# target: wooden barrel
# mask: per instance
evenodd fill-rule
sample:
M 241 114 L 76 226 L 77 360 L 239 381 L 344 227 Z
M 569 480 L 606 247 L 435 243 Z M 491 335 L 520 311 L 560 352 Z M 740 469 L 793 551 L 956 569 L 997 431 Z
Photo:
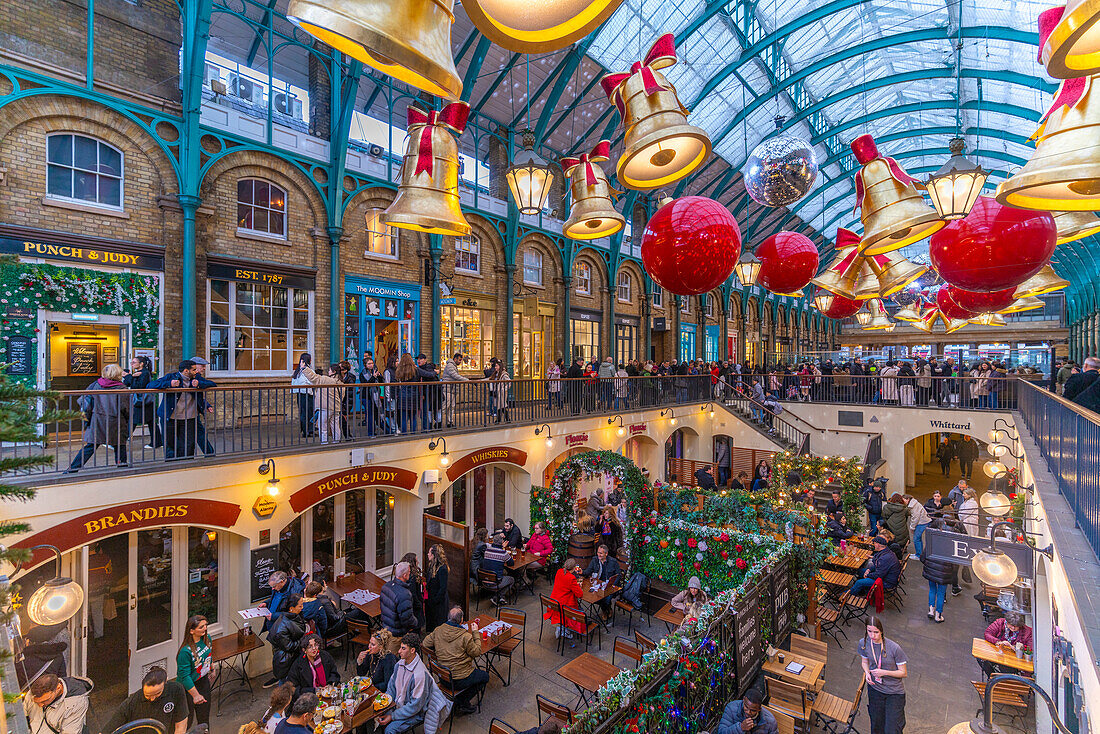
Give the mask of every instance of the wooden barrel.
M 590 535 L 585 535 L 575 534 L 569 540 L 567 558 L 575 558 L 581 564 L 582 568 L 586 567 L 594 556 L 595 552 L 595 538 Z

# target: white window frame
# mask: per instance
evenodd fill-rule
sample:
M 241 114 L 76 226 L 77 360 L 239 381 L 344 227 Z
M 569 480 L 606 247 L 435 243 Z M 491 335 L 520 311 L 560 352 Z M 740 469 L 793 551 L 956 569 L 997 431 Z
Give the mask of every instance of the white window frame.
M 455 237 L 454 243 L 455 247 L 455 271 L 468 274 L 479 275 L 481 262 L 480 251 L 480 238 L 475 234 L 472 233 L 462 237 Z M 475 266 L 473 269 L 466 267 L 460 267 L 458 255 L 460 251 L 472 255 L 475 261 Z
M 663 288 L 655 283 L 651 293 L 651 298 L 652 306 L 658 308 L 663 308 Z
M 283 207 L 281 211 L 284 225 L 282 234 L 247 227 L 243 227 L 238 224 L 237 234 L 280 240 L 288 240 L 289 216 L 287 191 L 277 184 L 268 179 L 254 176 L 246 176 L 237 180 L 237 187 L 243 181 L 262 182 L 268 185 L 269 190 L 274 189 L 282 193 L 283 199 Z M 238 208 L 242 205 L 271 212 L 280 211 L 270 206 L 271 197 L 269 192 L 268 205 L 259 205 L 255 203 L 241 202 L 238 189 L 236 203 Z M 238 223 L 241 219 L 237 218 Z
M 46 156 L 46 178 L 44 190 L 44 196 L 46 200 L 69 202 L 111 211 L 122 212 L 125 208 L 125 155 L 122 150 L 99 138 L 78 133 L 64 132 L 59 132 L 47 135 Z M 98 145 L 103 145 L 117 152 L 120 158 L 119 185 L 119 205 L 115 205 L 102 202 L 98 200 L 98 179 L 97 183 L 97 201 L 91 201 L 71 196 L 63 196 L 49 193 L 49 166 L 55 166 L 73 171 L 77 171 L 110 178 L 115 178 L 115 176 L 77 167 L 75 159 L 75 139 L 79 137 L 97 142 L 97 168 L 99 155 Z M 72 149 L 73 159 L 70 164 L 51 162 L 49 158 L 49 140 L 56 137 L 67 137 L 71 139 L 70 144 Z
M 630 273 L 625 271 L 618 274 L 616 288 L 618 301 L 624 303 L 630 303 L 632 294 L 632 279 Z
M 580 295 L 591 295 L 592 291 L 591 281 L 592 275 L 592 268 L 587 262 L 577 262 L 574 267 L 575 292 Z
M 214 370 L 210 344 L 210 334 L 212 327 L 210 314 L 212 289 L 211 284 L 213 280 L 225 281 L 229 283 L 228 325 L 213 325 L 213 328 L 229 328 L 230 350 L 228 364 L 234 365 L 233 344 L 235 340 L 234 334 L 236 327 L 236 280 L 225 278 L 206 278 L 206 358 L 211 362 L 210 375 L 229 376 L 284 376 L 294 369 L 293 323 L 294 313 L 294 295 L 297 290 L 306 290 L 308 301 L 309 326 L 307 336 L 307 347 L 312 348 L 314 341 L 315 298 L 313 290 L 286 287 L 288 300 L 287 355 L 288 369 L 268 370 L 238 370 L 231 368 L 227 370 Z
M 706 316 L 709 318 L 716 318 L 716 298 L 708 294 L 705 296 L 706 300 Z
M 691 314 L 690 296 L 685 296 L 682 301 L 680 311 L 683 314 Z
M 381 222 L 380 218 L 384 210 L 379 208 L 372 208 L 367 210 L 364 220 L 367 241 L 364 256 L 370 258 L 377 258 L 389 260 L 398 260 L 400 252 L 400 230 L 390 225 Z M 380 252 L 372 249 L 372 243 L 384 241 L 388 239 L 390 243 L 392 252 Z
M 544 261 L 542 252 L 535 248 L 530 248 L 524 252 L 523 259 L 523 283 L 530 285 L 539 286 L 543 286 L 543 275 Z M 528 268 L 537 268 L 537 279 L 532 279 L 528 277 Z M 528 262 L 528 258 L 532 256 L 537 258 L 537 264 Z

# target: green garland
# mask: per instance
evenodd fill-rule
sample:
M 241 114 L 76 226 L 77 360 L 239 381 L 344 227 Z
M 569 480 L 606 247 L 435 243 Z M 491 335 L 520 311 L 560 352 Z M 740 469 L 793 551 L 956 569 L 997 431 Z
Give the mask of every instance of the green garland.
M 838 456 L 795 455 L 788 451 L 776 454 L 773 460 L 771 479 L 768 484 L 773 498 L 782 499 L 790 496 L 792 492 L 818 489 L 830 484 L 839 484 L 841 488 L 841 497 L 849 527 L 857 532 L 863 529 L 863 505 L 861 493 L 863 486 L 863 461 L 856 456 L 849 459 Z M 801 485 L 795 487 L 786 483 L 786 478 L 793 471 L 801 477 Z

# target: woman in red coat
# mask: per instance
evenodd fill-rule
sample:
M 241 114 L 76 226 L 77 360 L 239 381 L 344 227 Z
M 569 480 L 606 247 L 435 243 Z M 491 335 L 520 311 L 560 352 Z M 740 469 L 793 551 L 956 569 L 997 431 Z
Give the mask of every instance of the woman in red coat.
M 570 557 L 556 574 L 552 589 L 551 598 L 559 603 L 563 608 L 567 607 L 580 610 L 579 601 L 584 592 L 577 578 L 581 570 L 576 560 Z M 549 619 L 553 624 L 561 626 L 562 622 L 558 613 L 554 609 L 545 613 L 544 618 Z M 580 634 L 586 632 L 583 624 L 569 620 L 566 625 L 570 629 Z

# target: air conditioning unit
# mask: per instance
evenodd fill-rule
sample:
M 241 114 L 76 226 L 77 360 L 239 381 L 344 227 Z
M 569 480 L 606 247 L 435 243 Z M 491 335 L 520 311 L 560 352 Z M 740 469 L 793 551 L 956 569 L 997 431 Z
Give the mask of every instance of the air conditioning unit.
M 384 149 L 381 145 L 374 143 L 368 144 L 368 152 L 370 156 L 377 157 L 382 157 L 384 153 Z
M 263 105 L 263 88 L 258 82 L 243 76 L 231 74 L 229 81 L 229 86 L 231 94 L 240 98 L 251 102 L 257 105 Z
M 214 64 L 210 63 L 205 63 L 204 78 L 203 82 L 205 86 L 210 87 L 213 80 L 221 81 L 221 68 Z
M 274 92 L 272 99 L 273 107 L 277 112 L 294 118 L 299 120 L 303 119 L 302 111 L 303 109 L 302 101 L 287 92 Z

